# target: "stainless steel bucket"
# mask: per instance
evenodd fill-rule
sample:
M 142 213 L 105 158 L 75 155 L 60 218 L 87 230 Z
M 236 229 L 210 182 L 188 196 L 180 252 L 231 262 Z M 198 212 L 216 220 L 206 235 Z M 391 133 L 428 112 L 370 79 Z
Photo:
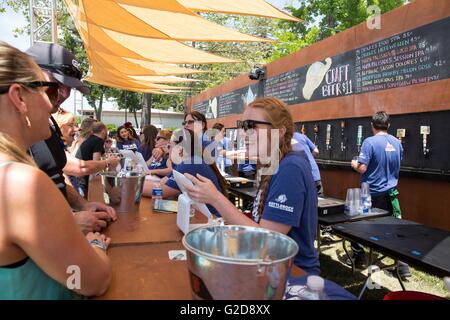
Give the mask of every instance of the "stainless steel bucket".
M 187 250 L 187 255 L 193 299 L 240 300 L 263 300 L 282 299 L 285 289 L 286 282 L 293 262 L 293 257 L 298 253 L 298 246 L 294 240 L 283 234 L 260 228 L 241 226 L 205 226 L 192 230 L 183 237 L 183 244 Z
M 143 189 L 143 185 L 145 180 L 145 174 L 134 172 L 129 172 L 124 176 L 119 172 L 100 172 L 103 189 L 103 195 L 105 203 L 115 208 L 118 213 L 133 212 L 138 212 Z

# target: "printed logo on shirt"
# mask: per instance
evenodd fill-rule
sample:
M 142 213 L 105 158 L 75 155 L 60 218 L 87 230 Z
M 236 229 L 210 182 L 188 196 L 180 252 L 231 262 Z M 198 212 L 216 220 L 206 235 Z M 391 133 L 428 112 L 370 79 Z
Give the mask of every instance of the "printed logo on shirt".
M 137 148 L 136 144 L 132 143 L 134 144 L 124 145 L 123 144 L 123 149 L 126 150 L 128 150 L 137 149 Z
M 277 202 L 273 202 L 269 201 L 268 204 L 269 207 L 292 213 L 294 211 L 294 207 L 285 205 L 283 203 L 287 202 L 287 198 L 285 194 L 281 194 L 283 195 L 279 195 L 275 200 Z
M 281 203 L 285 203 L 287 200 L 287 198 L 285 194 L 283 194 L 279 196 L 278 197 L 275 201 Z
M 395 152 L 396 150 L 393 145 L 388 142 L 387 143 L 385 149 L 386 152 Z

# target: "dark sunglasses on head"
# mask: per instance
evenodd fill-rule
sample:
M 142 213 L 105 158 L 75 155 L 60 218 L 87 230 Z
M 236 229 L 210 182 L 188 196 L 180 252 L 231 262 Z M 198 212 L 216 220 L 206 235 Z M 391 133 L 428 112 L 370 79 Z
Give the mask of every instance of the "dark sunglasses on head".
M 47 87 L 45 91 L 50 101 L 53 102 L 57 100 L 58 96 L 58 88 L 59 84 L 56 82 L 36 81 L 32 81 L 34 82 L 17 82 L 17 84 L 21 85 L 28 88 L 35 89 L 39 87 Z M 4 94 L 8 92 L 11 85 L 3 87 L 0 87 L 0 94 Z
M 243 121 L 237 121 L 237 127 L 246 131 L 250 129 L 254 129 L 258 123 L 259 124 L 273 125 L 269 122 L 254 120 L 245 120 Z
M 59 64 L 50 64 L 48 65 L 42 65 L 43 68 L 47 69 L 52 72 L 56 72 L 56 73 L 76 78 L 80 80 L 81 80 L 82 76 L 82 72 L 74 66 L 73 65 Z
M 182 124 L 184 127 L 186 124 L 190 124 L 190 125 L 195 123 L 196 120 L 189 120 L 187 121 L 183 121 Z

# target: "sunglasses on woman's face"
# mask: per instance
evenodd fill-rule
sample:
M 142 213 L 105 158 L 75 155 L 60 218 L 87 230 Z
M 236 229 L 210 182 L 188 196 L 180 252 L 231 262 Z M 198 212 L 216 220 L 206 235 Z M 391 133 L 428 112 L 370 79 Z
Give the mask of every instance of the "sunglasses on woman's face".
M 157 136 L 156 139 L 156 141 L 158 141 L 162 139 L 164 140 L 168 140 L 167 139 L 161 136 Z
M 195 120 L 186 120 L 188 121 L 183 121 L 182 124 L 184 126 L 187 124 L 191 125 L 195 123 L 197 121 Z
M 246 132 L 251 129 L 255 129 L 257 125 L 258 124 L 262 124 L 271 125 L 271 123 L 269 122 L 254 120 L 246 120 L 242 121 L 237 121 L 237 127 L 244 130 Z
M 19 84 L 27 88 L 34 89 L 38 88 L 39 87 L 47 87 L 45 91 L 45 92 L 49 99 L 52 104 L 56 103 L 58 99 L 59 94 L 58 90 L 59 86 L 58 82 L 36 81 L 32 81 L 34 82 L 20 82 L 16 83 Z M 3 87 L 0 87 L 0 94 L 4 94 L 8 92 L 11 85 Z

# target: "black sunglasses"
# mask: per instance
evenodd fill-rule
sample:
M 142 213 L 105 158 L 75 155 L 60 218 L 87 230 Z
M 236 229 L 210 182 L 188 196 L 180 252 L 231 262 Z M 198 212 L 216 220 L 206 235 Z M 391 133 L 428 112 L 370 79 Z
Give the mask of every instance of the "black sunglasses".
M 158 141 L 162 139 L 167 140 L 167 139 L 161 136 L 157 136 L 156 139 L 156 141 Z
M 82 76 L 82 72 L 79 69 L 72 65 L 62 64 L 50 64 L 41 66 L 45 69 L 48 69 L 49 71 L 54 72 L 65 75 L 71 77 L 78 78 L 76 79 L 81 80 Z
M 244 130 L 244 131 L 248 131 L 250 129 L 254 129 L 258 123 L 259 124 L 273 125 L 269 122 L 254 120 L 249 120 L 239 121 L 238 119 L 237 123 L 237 127 Z
M 58 91 L 59 83 L 55 82 L 38 81 L 34 81 L 32 82 L 17 82 L 17 84 L 19 84 L 28 88 L 34 89 L 40 87 L 47 87 L 46 91 L 45 92 L 52 103 L 56 101 L 58 97 Z M 0 87 L 0 94 L 4 94 L 8 92 L 11 86 L 11 85 L 3 87 Z
M 183 121 L 182 124 L 184 126 L 187 124 L 194 124 L 195 122 L 196 121 L 200 121 L 198 120 L 189 120 L 187 121 Z

